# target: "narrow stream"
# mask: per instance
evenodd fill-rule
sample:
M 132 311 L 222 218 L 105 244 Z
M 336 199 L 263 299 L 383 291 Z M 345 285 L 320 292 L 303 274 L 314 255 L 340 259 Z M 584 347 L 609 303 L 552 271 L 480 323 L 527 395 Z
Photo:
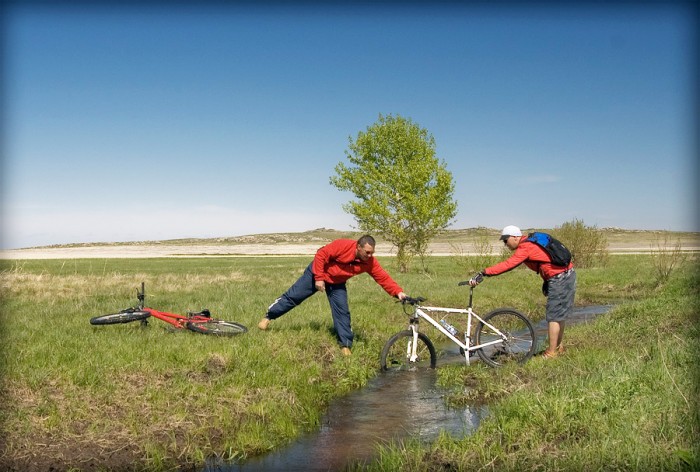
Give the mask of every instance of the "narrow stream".
M 341 471 L 351 463 L 369 461 L 375 457 L 378 445 L 410 438 L 428 442 L 436 439 L 442 430 L 456 437 L 468 435 L 478 427 L 480 422 L 489 412 L 486 406 L 448 407 L 443 399 L 446 391 L 436 386 L 436 373 L 433 369 L 421 372 L 401 372 L 383 373 L 372 379 L 364 389 L 352 393 L 331 403 L 324 417 L 319 431 L 305 435 L 286 448 L 261 456 L 252 458 L 243 463 L 209 463 L 203 472 L 322 471 Z M 575 307 L 568 325 L 585 323 L 610 310 L 610 305 Z M 437 365 L 464 361 L 456 346 L 445 346 L 446 354 Z M 547 332 L 547 323 L 543 321 L 534 326 L 539 342 L 543 341 Z

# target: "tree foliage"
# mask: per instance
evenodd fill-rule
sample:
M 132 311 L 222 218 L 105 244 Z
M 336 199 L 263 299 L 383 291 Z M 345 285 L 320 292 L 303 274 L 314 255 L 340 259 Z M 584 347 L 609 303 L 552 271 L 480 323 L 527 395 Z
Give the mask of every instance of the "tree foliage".
M 445 163 L 436 157 L 435 140 L 427 131 L 411 121 L 400 116 L 379 115 L 379 119 L 364 132 L 359 132 L 356 138 L 349 137 L 349 146 L 345 153 L 349 164 L 342 162 L 335 166 L 336 175 L 330 178 L 330 183 L 340 190 L 352 192 L 356 198 L 343 206 L 344 210 L 352 215 L 362 231 L 379 234 L 397 247 L 397 260 L 401 271 L 406 271 L 413 256 L 425 257 L 430 240 L 449 225 L 456 214 L 457 204 L 453 199 L 454 185 L 451 172 L 447 171 Z

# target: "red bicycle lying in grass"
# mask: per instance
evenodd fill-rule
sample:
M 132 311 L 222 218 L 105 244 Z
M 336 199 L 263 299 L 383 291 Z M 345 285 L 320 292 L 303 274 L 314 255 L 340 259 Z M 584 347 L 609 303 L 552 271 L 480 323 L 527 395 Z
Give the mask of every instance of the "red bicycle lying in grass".
M 227 336 L 231 336 L 247 332 L 247 328 L 239 323 L 212 319 L 208 308 L 196 313 L 188 312 L 188 316 L 160 311 L 145 306 L 145 283 L 142 282 L 140 292 L 137 288 L 137 295 L 139 302 L 138 306 L 125 309 L 117 313 L 94 317 L 89 320 L 92 325 L 104 325 L 126 323 L 140 320 L 143 325 L 147 325 L 149 316 L 155 317 L 169 324 L 178 329 L 188 329 L 197 333 Z

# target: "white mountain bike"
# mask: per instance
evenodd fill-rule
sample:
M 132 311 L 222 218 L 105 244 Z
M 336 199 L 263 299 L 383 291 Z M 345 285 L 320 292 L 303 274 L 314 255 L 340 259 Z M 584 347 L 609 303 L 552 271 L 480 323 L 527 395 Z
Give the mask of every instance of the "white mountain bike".
M 490 312 L 482 318 L 472 308 L 474 286 L 470 287 L 468 307 L 466 309 L 425 306 L 420 304 L 427 299 L 421 297 L 415 298 L 408 297 L 402 301 L 404 312 L 410 317 L 408 329 L 397 333 L 388 340 L 382 349 L 380 363 L 383 371 L 400 370 L 410 370 L 418 368 L 435 368 L 437 359 L 436 349 L 427 335 L 419 330 L 419 319 L 425 320 L 460 348 L 460 352 L 464 357 L 467 365 L 470 365 L 470 357 L 474 352 L 487 364 L 494 367 L 502 366 L 509 363 L 523 363 L 533 356 L 537 346 L 535 331 L 531 322 L 525 315 L 512 308 L 499 308 Z M 457 284 L 461 286 L 468 285 L 468 280 Z M 459 315 L 457 319 L 447 320 L 452 315 Z M 472 339 L 472 328 L 475 334 Z

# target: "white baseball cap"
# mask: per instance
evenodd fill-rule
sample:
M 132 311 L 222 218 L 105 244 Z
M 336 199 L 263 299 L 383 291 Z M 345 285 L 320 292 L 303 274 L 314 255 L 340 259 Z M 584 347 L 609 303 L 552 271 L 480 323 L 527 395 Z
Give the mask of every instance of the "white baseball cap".
M 509 226 L 504 227 L 501 234 L 500 239 L 504 241 L 508 239 L 508 237 L 513 236 L 519 237 L 523 235 L 520 229 L 516 226 L 512 225 L 507 225 Z

